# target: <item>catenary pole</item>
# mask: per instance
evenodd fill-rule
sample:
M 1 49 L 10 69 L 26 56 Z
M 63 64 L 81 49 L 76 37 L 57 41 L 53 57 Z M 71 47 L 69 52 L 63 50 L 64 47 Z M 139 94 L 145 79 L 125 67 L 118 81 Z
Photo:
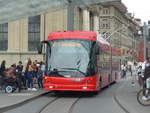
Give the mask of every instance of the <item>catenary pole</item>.
M 68 4 L 67 13 L 67 30 L 69 31 L 73 31 L 74 29 L 74 6 L 72 0 L 67 0 L 69 5 Z
M 148 27 L 145 21 L 144 23 L 143 30 L 144 42 L 144 58 L 145 60 L 147 56 L 146 43 L 147 40 L 146 39 L 148 35 Z

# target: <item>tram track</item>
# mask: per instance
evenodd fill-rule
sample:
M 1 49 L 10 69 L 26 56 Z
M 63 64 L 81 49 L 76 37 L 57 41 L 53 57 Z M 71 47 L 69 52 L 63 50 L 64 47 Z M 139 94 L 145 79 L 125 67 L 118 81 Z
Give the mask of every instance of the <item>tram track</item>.
M 78 100 L 77 98 L 75 102 L 74 100 L 74 102 L 71 106 L 68 112 L 69 113 L 73 113 L 73 110 L 76 104 L 80 99 L 79 97 Z
M 123 86 L 121 84 L 121 86 L 117 88 L 115 92 L 113 94 L 113 98 L 114 100 L 121 109 L 126 113 L 130 113 L 120 102 L 120 101 L 117 97 L 118 90 Z
M 20 113 L 20 112 L 24 113 L 28 112 L 29 113 L 73 113 L 75 112 L 80 113 L 82 111 L 83 112 L 81 105 L 84 106 L 86 105 L 83 103 L 90 99 L 90 106 L 92 102 L 99 104 L 100 102 L 103 106 L 103 99 L 100 97 L 107 97 L 109 96 L 107 90 L 102 90 L 101 93 L 95 96 L 91 95 L 89 95 L 82 93 L 67 92 L 62 92 L 55 94 L 54 92 L 50 92 L 50 93 L 34 100 L 28 102 L 22 105 L 17 107 L 17 108 L 10 110 L 7 112 L 5 113 Z M 126 113 L 130 113 L 123 108 L 122 107 L 119 103 L 118 98 L 116 96 L 117 91 L 119 87 L 114 88 L 114 90 L 111 90 L 113 95 L 110 95 L 112 100 L 113 98 L 117 104 L 118 108 L 124 110 L 121 112 Z M 111 102 L 107 98 L 105 102 Z M 103 111 L 108 111 L 104 109 L 106 108 L 101 107 L 105 110 Z M 99 100 L 95 99 L 98 98 Z M 78 100 L 82 99 L 81 100 L 81 101 Z M 80 108 L 81 110 L 81 111 L 79 110 Z M 86 106 L 88 105 L 87 103 Z M 85 111 L 87 112 L 86 109 Z M 95 109 L 94 107 L 93 109 Z M 91 113 L 90 111 L 89 113 Z
M 55 98 L 48 103 L 39 110 L 40 111 L 36 113 L 42 113 L 42 110 L 43 112 L 45 108 L 60 98 L 57 97 Z
M 61 103 L 62 100 L 68 101 L 66 100 L 63 97 L 57 97 L 49 102 L 49 103 L 46 104 L 46 105 L 41 108 L 41 110 L 39 112 L 36 113 L 46 113 L 46 111 L 49 112 L 48 110 L 51 110 L 47 108 L 50 107 L 52 104 L 55 104 L 55 106 L 61 106 L 60 102 Z M 70 102 L 66 103 L 71 106 L 70 107 L 68 107 L 68 109 L 66 109 L 64 108 L 64 110 L 65 112 L 62 112 L 62 113 L 73 113 L 73 110 L 75 106 L 80 99 L 80 97 L 75 99 L 74 98 L 71 98 L 71 101 L 72 101 L 70 105 Z M 57 111 L 54 112 L 58 113 L 60 111 L 59 108 L 57 108 L 58 112 Z M 61 100 L 61 99 L 63 99 Z M 60 105 L 59 105 L 60 104 Z
M 40 104 L 39 108 L 42 107 L 43 109 L 42 105 L 47 106 L 43 104 L 51 103 L 48 101 L 44 101 L 44 102 L 40 100 L 48 100 L 49 98 L 52 102 L 57 98 L 53 98 L 53 93 L 54 92 L 48 92 L 44 94 L 40 96 L 37 96 L 37 97 L 30 100 L 28 100 L 24 102 L 17 105 L 17 106 L 6 109 L 1 110 L 0 113 L 15 113 L 19 111 L 19 110 L 23 110 L 30 107 L 30 105 L 33 105 L 33 103 L 35 103 L 41 101 Z M 33 113 L 38 113 L 36 112 L 40 110 L 37 109 L 38 110 Z M 51 98 L 48 97 L 52 96 Z M 35 106 L 33 106 L 31 106 L 33 107 Z

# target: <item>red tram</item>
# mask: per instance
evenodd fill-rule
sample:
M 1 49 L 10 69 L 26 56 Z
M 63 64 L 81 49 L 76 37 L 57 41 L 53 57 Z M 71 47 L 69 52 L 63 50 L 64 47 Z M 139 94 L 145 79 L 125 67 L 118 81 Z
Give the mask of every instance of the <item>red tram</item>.
M 44 90 L 63 91 L 98 91 L 102 88 L 107 86 L 113 82 L 115 82 L 117 78 L 117 72 L 119 68 L 120 63 L 119 57 L 120 53 L 120 49 L 113 48 L 106 42 L 101 39 L 103 38 L 97 38 L 97 36 L 95 32 L 85 31 L 64 31 L 60 32 L 54 32 L 50 34 L 49 33 L 48 40 L 46 41 L 42 41 L 40 44 L 38 50 L 40 54 L 42 51 L 42 45 L 45 44 L 47 45 L 46 54 L 46 70 L 44 78 Z

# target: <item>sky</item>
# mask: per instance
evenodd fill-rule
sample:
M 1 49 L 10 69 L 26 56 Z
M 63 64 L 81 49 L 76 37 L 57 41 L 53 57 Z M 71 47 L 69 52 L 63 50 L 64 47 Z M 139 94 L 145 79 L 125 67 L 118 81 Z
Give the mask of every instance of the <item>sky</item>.
M 135 13 L 134 14 L 136 18 L 140 18 L 142 21 L 143 22 L 148 22 L 146 21 L 150 20 L 150 0 L 122 0 L 122 1 L 126 6 L 127 7 L 129 12 L 131 13 Z

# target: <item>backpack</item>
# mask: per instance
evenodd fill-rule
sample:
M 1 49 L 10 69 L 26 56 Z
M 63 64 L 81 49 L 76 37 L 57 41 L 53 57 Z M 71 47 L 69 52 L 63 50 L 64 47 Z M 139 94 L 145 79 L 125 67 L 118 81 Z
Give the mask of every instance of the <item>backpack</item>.
M 145 80 L 150 77 L 150 65 L 146 67 L 145 66 L 144 77 Z

